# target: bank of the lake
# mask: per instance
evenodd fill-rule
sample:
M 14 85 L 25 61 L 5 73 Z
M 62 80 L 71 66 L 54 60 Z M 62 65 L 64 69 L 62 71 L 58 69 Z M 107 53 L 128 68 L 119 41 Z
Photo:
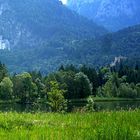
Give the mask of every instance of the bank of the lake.
M 139 98 L 135 99 L 123 98 L 96 98 L 98 97 L 94 98 L 94 107 L 95 111 L 108 111 L 131 110 L 140 109 L 140 100 Z M 0 111 L 3 112 L 15 111 L 18 112 L 37 112 L 39 111 L 44 112 L 48 112 L 48 104 L 47 106 L 46 102 L 42 101 L 40 103 L 30 104 L 20 103 L 19 100 L 15 100 L 11 101 L 10 100 L 8 101 L 0 101 Z M 79 100 L 74 100 L 68 101 L 68 112 L 74 112 L 78 109 L 82 109 L 87 104 L 87 100 L 86 99 L 83 99 Z
M 128 110 L 132 109 L 132 110 L 136 109 L 140 109 L 140 98 L 130 99 L 132 98 L 106 98 L 94 97 L 94 105 L 95 111 L 111 111 L 115 110 L 113 111 L 118 110 Z M 70 109 L 72 110 L 76 108 L 80 108 L 84 107 L 87 103 L 87 100 L 85 99 L 79 99 L 81 100 L 77 99 L 79 100 L 74 99 L 74 100 L 69 101 L 69 107 L 71 107 Z
M 20 140 L 18 139 L 25 140 L 76 140 L 80 139 L 81 140 L 91 140 L 89 139 L 96 140 L 118 140 L 116 139 L 122 140 L 126 139 L 128 140 L 132 140 L 139 139 L 140 137 L 140 110 L 135 110 L 131 111 L 122 111 L 104 112 L 82 113 L 69 113 L 65 114 L 47 113 L 34 113 L 36 114 L 28 113 L 17 113 L 13 112 L 5 113 L 0 113 L 0 139 L 5 140 Z
M 111 97 L 113 98 L 109 97 L 108 98 L 106 97 L 93 97 L 93 98 L 95 102 L 106 101 L 106 102 L 109 101 L 109 102 L 114 101 L 140 101 L 140 98 L 119 98 Z M 74 99 L 72 100 L 70 101 L 85 101 L 86 103 L 86 99 Z
M 113 98 L 107 97 L 109 98 L 103 97 L 93 97 L 94 101 L 98 102 L 103 101 L 140 101 L 140 98 L 119 98 L 111 97 Z M 21 101 L 17 99 L 18 100 L 0 100 L 0 104 L 9 103 L 18 103 Z M 69 101 L 85 101 L 85 103 L 87 99 L 73 99 L 71 100 Z M 41 100 L 40 102 L 42 103 L 46 101 Z

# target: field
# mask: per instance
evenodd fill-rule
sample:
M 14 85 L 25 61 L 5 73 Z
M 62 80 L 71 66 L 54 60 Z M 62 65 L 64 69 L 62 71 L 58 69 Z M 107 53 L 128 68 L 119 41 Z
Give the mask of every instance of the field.
M 127 111 L 109 112 L 105 112 L 83 113 L 70 113 L 66 114 L 48 113 L 34 113 L 36 114 L 28 113 L 18 113 L 14 112 L 4 113 L 0 113 L 0 139 L 3 140 L 95 140 L 131 140 L 140 139 L 140 110 L 136 110 L 134 111 Z

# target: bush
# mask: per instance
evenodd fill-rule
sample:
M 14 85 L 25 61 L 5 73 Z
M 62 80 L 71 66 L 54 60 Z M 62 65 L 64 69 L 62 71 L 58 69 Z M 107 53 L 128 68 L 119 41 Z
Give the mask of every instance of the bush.
M 87 99 L 86 111 L 93 112 L 94 110 L 94 101 L 92 97 L 90 95 Z

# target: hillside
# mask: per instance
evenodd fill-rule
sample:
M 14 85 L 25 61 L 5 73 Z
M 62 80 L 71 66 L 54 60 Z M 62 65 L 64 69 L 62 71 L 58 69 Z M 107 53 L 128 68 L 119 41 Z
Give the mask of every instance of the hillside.
M 115 57 L 120 57 L 120 56 L 125 58 L 132 59 L 130 60 L 137 59 L 137 61 L 140 57 L 139 58 L 140 50 L 140 25 L 136 25 L 128 28 L 126 28 L 117 32 L 107 34 L 97 39 L 85 40 L 78 42 L 75 43 L 75 48 L 79 48 L 74 52 L 76 52 L 78 53 L 74 55 L 80 58 L 79 59 L 81 58 L 84 63 L 87 64 L 98 66 L 106 65 L 113 61 Z M 86 57 L 83 57 L 84 56 Z
M 100 25 L 105 26 L 107 29 L 115 31 L 129 26 L 135 25 L 140 23 L 140 7 L 139 9 L 140 1 L 138 0 L 68 0 L 67 5 L 70 9 L 74 10 L 80 14 L 90 19 L 91 19 Z
M 50 47 L 45 50 L 45 48 L 39 49 L 32 49 L 28 50 L 28 54 L 26 50 L 23 50 L 22 53 L 17 51 L 17 52 L 10 53 L 4 52 L 6 53 L 2 56 L 3 60 L 7 60 L 10 65 L 12 69 L 10 70 L 19 71 L 26 70 L 31 69 L 29 70 L 35 69 L 40 70 L 43 72 L 48 72 L 56 70 L 61 64 L 67 65 L 68 64 L 74 64 L 79 66 L 83 64 L 96 67 L 102 67 L 102 66 L 111 64 L 114 60 L 115 58 L 118 59 L 126 59 L 126 58 L 131 60 L 131 64 L 133 64 L 133 59 L 136 63 L 140 57 L 139 58 L 140 50 L 140 25 L 136 25 L 138 26 L 133 26 L 119 31 L 114 33 L 109 33 L 97 39 L 90 39 L 76 40 L 66 44 L 65 45 L 68 47 L 62 50 Z M 9 61 L 11 60 L 15 60 L 13 62 Z M 16 66 L 21 66 L 19 70 L 19 67 Z M 47 50 L 47 54 L 46 56 L 46 52 Z
M 63 62 L 64 60 L 68 60 L 67 58 L 68 56 L 70 44 L 73 40 L 79 40 L 87 38 L 87 39 L 91 38 L 95 38 L 107 33 L 107 30 L 99 26 L 83 17 L 80 16 L 74 12 L 71 11 L 58 0 L 15 0 L 0 0 L 0 60 L 9 66 L 10 70 L 13 71 L 19 72 L 19 71 L 36 69 L 38 70 L 43 69 L 49 71 L 56 68 L 56 66 Z
M 131 60 L 132 61 L 139 60 L 140 48 L 140 25 L 136 25 L 138 26 L 133 26 L 119 31 L 114 33 L 110 33 L 96 39 L 73 40 L 71 43 L 53 42 L 46 47 L 25 50 L 20 51 L 4 51 L 0 52 L 0 60 L 3 62 L 7 62 L 8 65 L 10 69 L 10 71 L 19 72 L 25 70 L 32 70 L 34 69 L 39 70 L 46 73 L 52 71 L 56 70 L 61 64 L 67 65 L 65 64 L 74 64 L 79 66 L 80 65 L 85 64 L 91 66 L 99 67 L 105 65 L 107 65 L 114 61 L 115 57 L 123 58 L 127 58 Z M 56 45 L 56 44 L 60 46 L 65 46 L 64 49 L 53 47 L 50 45 Z
M 26 48 L 40 46 L 48 41 L 53 40 L 69 40 L 73 39 L 90 38 L 94 38 L 103 34 L 107 31 L 103 28 L 98 26 L 92 22 L 82 17 L 66 8 L 59 0 L 25 0 L 0 0 L 0 40 L 3 40 L 3 44 L 7 44 L 6 41 L 9 44 L 4 46 L 9 48 L 15 48 L 19 47 L 24 49 Z
M 8 0 L 4 1 L 0 0 L 2 6 L 0 22 L 0 48 L 1 46 L 0 55 L 0 60 L 7 65 L 11 72 L 19 72 L 24 71 L 39 70 L 45 73 L 56 70 L 61 64 L 65 65 L 70 64 L 80 65 L 85 64 L 92 66 L 101 66 L 109 64 L 113 61 L 115 57 L 119 57 L 119 56 L 131 58 L 135 58 L 139 57 L 140 51 L 140 25 L 130 27 L 113 33 L 109 33 L 102 27 L 100 27 L 88 20 L 67 9 L 67 7 L 57 0 L 39 0 L 41 1 L 33 0 L 21 0 L 23 1 L 15 0 Z

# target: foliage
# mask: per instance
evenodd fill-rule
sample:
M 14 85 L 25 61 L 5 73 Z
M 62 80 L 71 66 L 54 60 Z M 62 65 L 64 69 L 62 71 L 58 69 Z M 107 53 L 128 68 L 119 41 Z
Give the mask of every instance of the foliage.
M 84 73 L 80 72 L 76 74 L 75 77 L 76 91 L 76 98 L 85 98 L 89 96 L 90 95 L 92 95 L 92 86 L 88 78 Z
M 8 72 L 6 66 L 0 62 L 0 83 L 2 81 L 4 77 L 8 76 Z
M 120 83 L 119 80 L 118 75 L 115 73 L 113 73 L 110 77 L 106 83 L 103 88 L 103 92 L 105 96 L 110 97 L 117 97 L 118 95 L 117 96 L 118 92 L 118 88 Z
M 6 77 L 1 81 L 0 86 L 0 99 L 1 99 L 5 100 L 12 99 L 13 93 L 13 84 L 10 78 L 8 77 Z
M 20 99 L 22 103 L 27 103 L 34 102 L 37 97 L 37 88 L 36 84 L 32 82 L 32 78 L 30 74 L 28 73 L 21 73 L 23 74 L 16 75 L 14 78 L 14 88 L 15 96 Z
M 86 111 L 93 112 L 94 110 L 94 102 L 93 97 L 89 96 L 87 99 Z
M 65 100 L 64 95 L 66 91 L 61 89 L 60 90 L 59 84 L 55 81 L 50 81 L 49 85 L 50 83 L 50 90 L 48 92 L 48 103 L 51 108 L 51 109 L 53 112 L 57 112 L 64 111 L 65 110 L 67 105 L 67 101 Z
M 2 63 L 0 70 L 0 75 L 4 75 L 0 78 L 3 78 L 0 83 L 0 99 L 5 100 L 14 99 L 12 100 L 17 100 L 21 103 L 27 104 L 28 103 L 34 104 L 45 103 L 49 103 L 50 107 L 51 107 L 52 111 L 61 111 L 66 110 L 67 106 L 67 100 L 80 99 L 87 99 L 90 95 L 100 97 L 105 97 L 112 98 L 110 97 L 127 98 L 140 98 L 140 72 L 139 62 L 135 65 L 131 66 L 121 62 L 120 65 L 118 62 L 115 66 L 111 67 L 108 66 L 97 69 L 91 68 L 84 65 L 84 66 L 77 67 L 73 65 L 66 66 L 66 67 L 62 65 L 60 69 L 53 73 L 46 75 L 36 71 L 30 72 L 26 72 L 19 74 L 9 75 L 7 72 L 7 68 Z M 92 104 L 91 100 L 89 98 L 89 104 Z
M 125 84 L 126 83 L 122 83 L 119 89 L 119 97 L 123 97 L 134 98 L 138 97 L 138 95 L 137 97 L 138 93 L 136 89 L 137 88 L 132 88 L 132 83 L 131 85 L 127 83 Z

